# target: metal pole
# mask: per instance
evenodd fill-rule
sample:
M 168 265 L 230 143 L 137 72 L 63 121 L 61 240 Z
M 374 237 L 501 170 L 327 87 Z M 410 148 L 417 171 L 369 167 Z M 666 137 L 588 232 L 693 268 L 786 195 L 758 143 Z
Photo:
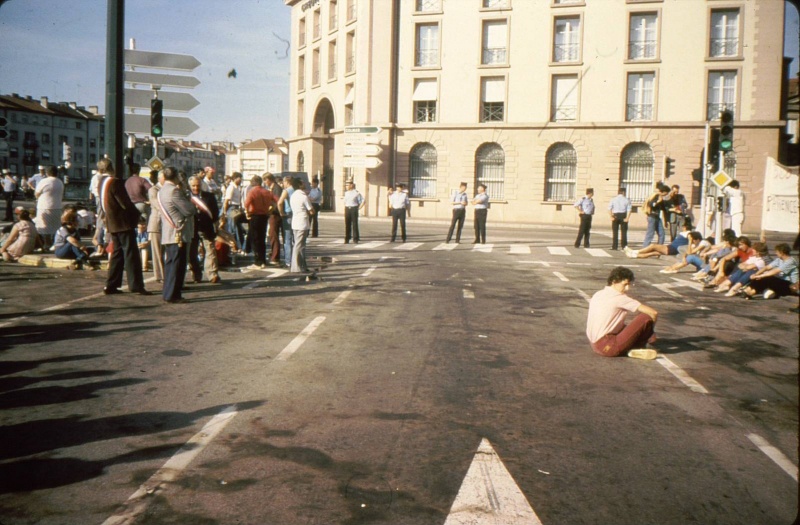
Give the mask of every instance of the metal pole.
M 107 0 L 107 31 L 106 96 L 105 137 L 106 153 L 112 161 L 116 171 L 117 177 L 123 178 L 124 140 L 124 100 L 123 79 L 124 57 L 124 22 L 125 0 Z
M 708 147 L 710 139 L 710 125 L 708 121 L 705 124 L 705 146 L 703 150 L 702 169 L 703 171 L 701 185 L 701 213 L 700 221 L 702 225 L 700 231 L 705 238 L 707 235 L 707 202 L 708 180 L 708 158 L 709 156 Z

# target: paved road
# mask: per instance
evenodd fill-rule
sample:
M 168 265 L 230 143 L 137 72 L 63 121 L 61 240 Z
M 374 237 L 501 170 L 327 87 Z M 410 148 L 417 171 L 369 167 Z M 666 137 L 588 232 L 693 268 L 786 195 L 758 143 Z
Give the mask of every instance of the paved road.
M 187 305 L 162 305 L 159 297 L 100 296 L 103 274 L 0 266 L 1 425 L 0 523 L 275 524 L 640 523 L 790 523 L 797 514 L 798 327 L 791 300 L 745 302 L 694 289 L 688 274 L 659 275 L 663 261 L 631 261 L 607 249 L 608 239 L 595 234 L 593 251 L 573 248 L 570 229 L 489 229 L 491 246 L 442 245 L 442 226 L 412 224 L 408 243 L 387 243 L 385 222 L 364 222 L 364 241 L 355 247 L 326 234 L 312 243 L 312 255 L 336 258 L 320 265 L 320 281 L 300 282 L 278 271 L 226 272 L 223 285 L 190 286 Z M 630 263 L 638 277 L 632 294 L 659 310 L 659 360 L 607 359 L 593 355 L 583 334 L 588 297 L 602 286 L 612 266 Z

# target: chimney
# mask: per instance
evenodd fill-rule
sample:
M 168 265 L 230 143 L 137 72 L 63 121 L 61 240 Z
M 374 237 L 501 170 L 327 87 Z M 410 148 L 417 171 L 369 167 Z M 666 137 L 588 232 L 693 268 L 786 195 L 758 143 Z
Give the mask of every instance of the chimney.
M 48 102 L 49 104 L 48 97 L 43 96 L 40 100 L 40 105 L 44 108 L 48 108 Z
M 68 104 L 71 109 L 77 109 L 77 103 L 75 102 L 69 102 L 69 104 Z
M 32 96 L 28 95 L 27 97 L 26 95 L 26 100 L 31 101 L 32 101 Z
M 89 106 L 88 108 L 88 112 L 94 115 L 98 115 L 99 111 L 99 107 L 97 106 Z

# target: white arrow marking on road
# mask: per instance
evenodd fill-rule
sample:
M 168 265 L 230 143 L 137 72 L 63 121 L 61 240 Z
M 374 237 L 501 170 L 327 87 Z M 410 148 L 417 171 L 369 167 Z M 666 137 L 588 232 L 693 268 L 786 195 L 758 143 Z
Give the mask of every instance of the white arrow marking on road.
M 748 439 L 752 442 L 765 454 L 771 459 L 797 482 L 798 480 L 798 466 L 793 463 L 789 458 L 759 435 L 752 433 L 747 435 Z
M 531 252 L 530 246 L 526 245 L 511 245 L 510 248 L 510 254 L 530 254 Z
M 311 321 L 307 327 L 299 334 L 274 358 L 279 361 L 285 361 L 302 346 L 305 341 L 324 321 L 327 317 L 321 316 Z
M 567 282 L 569 281 L 569 279 L 559 272 L 554 272 L 552 273 L 562 281 Z
M 464 289 L 463 292 L 463 297 L 466 299 L 474 299 L 475 297 L 475 295 L 473 291 L 472 290 Z
M 501 523 L 505 525 L 543 525 L 540 520 L 493 448 L 485 437 L 480 444 L 444 525 L 493 525 Z
M 567 255 L 567 256 L 571 255 L 569 251 L 564 247 L 548 247 L 548 250 L 551 255 Z
M 442 250 L 451 251 L 456 248 L 457 244 L 454 244 L 442 243 L 432 249 L 432 251 L 440 251 Z
M 415 243 L 405 243 L 400 245 L 393 249 L 398 250 L 413 250 L 423 245 L 424 243 L 417 242 Z
M 611 257 L 611 255 L 604 250 L 602 249 L 598 249 L 586 248 L 585 250 L 591 255 L 595 257 Z
M 494 244 L 475 244 L 473 248 L 473 251 L 481 252 L 486 253 L 491 253 L 493 249 Z
M 270 280 L 285 274 L 289 271 L 285 269 L 275 269 L 273 270 L 258 270 L 261 271 L 269 271 L 273 274 L 264 279 L 261 279 L 254 282 L 248 284 L 243 287 L 243 289 L 253 289 L 259 286 L 259 284 L 264 283 Z

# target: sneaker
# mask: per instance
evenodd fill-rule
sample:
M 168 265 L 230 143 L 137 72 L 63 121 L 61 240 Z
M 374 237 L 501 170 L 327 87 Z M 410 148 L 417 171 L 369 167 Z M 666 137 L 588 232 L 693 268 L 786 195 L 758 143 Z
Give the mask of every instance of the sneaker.
M 739 292 L 740 291 L 731 289 L 726 294 L 725 292 L 725 297 L 733 297 L 739 293 Z
M 678 273 L 678 270 L 673 269 L 669 268 L 667 268 L 662 270 L 661 269 L 660 273 L 669 274 L 674 274 Z
M 771 299 L 775 297 L 777 295 L 776 294 L 773 290 L 769 289 L 768 289 L 764 291 L 763 296 L 764 299 Z
M 256 264 L 252 264 L 246 267 L 249 270 L 259 270 L 261 269 L 261 265 Z
M 628 357 L 639 359 L 647 360 L 651 360 L 657 358 L 657 351 L 653 349 L 633 349 L 628 352 Z

